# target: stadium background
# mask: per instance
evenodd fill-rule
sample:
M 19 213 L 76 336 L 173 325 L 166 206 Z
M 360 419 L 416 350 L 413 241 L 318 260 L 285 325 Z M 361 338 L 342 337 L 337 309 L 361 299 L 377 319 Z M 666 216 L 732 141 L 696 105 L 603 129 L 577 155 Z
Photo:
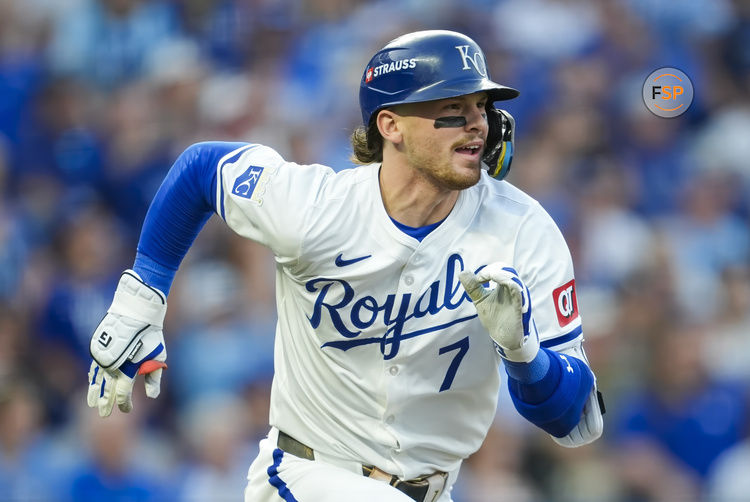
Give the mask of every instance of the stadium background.
M 484 447 L 466 463 L 455 492 L 455 502 L 750 500 L 750 273 L 750 5 L 743 0 L 377 0 L 0 0 L 0 501 L 239 501 L 246 471 L 266 426 L 274 314 L 272 257 L 263 249 L 233 235 L 213 218 L 187 256 L 171 294 L 166 330 L 170 366 L 158 401 L 146 400 L 139 385 L 134 413 L 102 420 L 84 405 L 89 337 L 110 301 L 119 272 L 132 263 L 139 227 L 149 202 L 174 158 L 190 143 L 208 138 L 266 143 L 294 161 L 350 168 L 348 134 L 358 121 L 357 90 L 362 66 L 373 50 L 402 32 L 428 28 L 455 28 L 475 38 L 485 50 L 494 79 L 522 90 L 521 97 L 506 106 L 517 120 L 517 154 L 510 180 L 542 202 L 563 230 L 574 257 L 588 353 L 608 402 L 605 435 L 598 443 L 575 450 L 562 449 L 518 418 L 505 395 Z M 662 66 L 675 66 L 692 77 L 696 98 L 687 113 L 670 121 L 650 115 L 641 99 L 641 86 L 648 73 Z

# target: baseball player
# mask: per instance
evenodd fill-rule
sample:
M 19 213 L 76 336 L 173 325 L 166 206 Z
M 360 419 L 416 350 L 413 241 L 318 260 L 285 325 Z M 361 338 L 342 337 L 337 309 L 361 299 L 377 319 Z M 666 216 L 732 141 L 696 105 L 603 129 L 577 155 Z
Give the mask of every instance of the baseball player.
M 123 272 L 110 309 L 92 336 L 88 404 L 107 417 L 116 403 L 124 413 L 132 409 L 131 392 L 136 376 L 143 373 L 148 397 L 157 397 L 166 358 L 162 329 L 169 289 L 180 262 L 208 217 L 215 212 L 236 233 L 267 246 L 275 253 L 278 320 L 275 343 L 275 372 L 271 394 L 270 430 L 248 472 L 245 502 L 299 501 L 448 502 L 462 461 L 480 447 L 496 412 L 501 366 L 508 375 L 510 395 L 519 413 L 565 447 L 583 446 L 601 435 L 603 423 L 593 375 L 585 360 L 571 257 L 559 229 L 537 202 L 502 179 L 510 168 L 513 146 L 513 118 L 493 103 L 517 97 L 518 91 L 491 81 L 481 47 L 464 35 L 448 31 L 422 31 L 398 37 L 376 53 L 366 66 L 359 90 L 363 124 L 352 136 L 355 157 L 362 166 L 337 173 L 323 165 L 299 165 L 285 160 L 270 147 L 255 144 L 210 142 L 192 145 L 178 158 L 155 197 L 145 220 L 133 269 Z

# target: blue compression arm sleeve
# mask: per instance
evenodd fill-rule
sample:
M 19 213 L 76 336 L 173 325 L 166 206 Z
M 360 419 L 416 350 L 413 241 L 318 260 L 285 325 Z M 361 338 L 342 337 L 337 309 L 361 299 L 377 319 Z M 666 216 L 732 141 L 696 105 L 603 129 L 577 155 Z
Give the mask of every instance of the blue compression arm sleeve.
M 243 143 L 206 142 L 195 144 L 186 149 L 176 160 L 159 189 L 149 208 L 143 225 L 133 268 L 146 283 L 168 294 L 177 269 L 199 232 L 216 208 L 216 167 L 221 158 L 244 145 Z
M 542 347 L 534 360 L 529 363 L 518 363 L 504 361 L 508 377 L 508 384 L 511 398 L 519 414 L 555 437 L 564 437 L 577 425 L 581 417 L 585 403 L 593 387 L 594 380 L 592 372 L 584 362 L 572 356 L 564 355 Z

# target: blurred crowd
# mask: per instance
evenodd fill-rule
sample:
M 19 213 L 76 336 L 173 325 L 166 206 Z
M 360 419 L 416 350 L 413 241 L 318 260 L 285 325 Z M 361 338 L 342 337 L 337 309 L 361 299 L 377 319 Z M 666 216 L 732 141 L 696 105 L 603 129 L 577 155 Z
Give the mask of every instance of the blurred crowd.
M 159 400 L 148 400 L 138 385 L 134 413 L 102 419 L 84 405 L 89 337 L 108 306 L 120 272 L 132 264 L 140 226 L 150 201 L 174 159 L 185 147 L 200 140 L 238 140 L 268 144 L 290 160 L 352 169 L 348 136 L 359 121 L 358 82 L 370 54 L 397 35 L 420 29 L 443 28 L 466 32 L 484 47 L 494 80 L 520 89 L 521 97 L 505 105 L 517 120 L 517 152 L 509 180 L 539 200 L 561 227 L 573 254 L 588 355 L 606 399 L 605 436 L 592 445 L 573 450 L 562 449 L 517 416 L 504 390 L 495 423 L 482 449 L 465 463 L 453 496 L 456 502 L 612 501 L 750 501 L 750 33 L 750 3 L 740 0 L 17 0 L 0 1 L 0 501 L 240 501 L 247 469 L 267 428 L 274 325 L 273 259 L 264 248 L 235 236 L 214 217 L 187 256 L 170 295 L 165 334 L 170 359 Z M 647 111 L 640 94 L 645 77 L 662 66 L 677 67 L 691 77 L 696 97 L 686 114 L 674 119 L 660 119 Z

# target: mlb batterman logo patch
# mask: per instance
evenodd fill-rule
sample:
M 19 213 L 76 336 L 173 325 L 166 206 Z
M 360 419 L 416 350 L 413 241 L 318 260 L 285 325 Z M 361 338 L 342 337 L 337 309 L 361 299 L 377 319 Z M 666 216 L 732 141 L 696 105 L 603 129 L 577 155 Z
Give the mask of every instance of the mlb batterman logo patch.
M 575 290 L 575 279 L 572 280 L 561 286 L 553 290 L 553 299 L 558 320 L 560 326 L 564 327 L 577 318 L 579 314 L 578 311 L 577 300 Z

